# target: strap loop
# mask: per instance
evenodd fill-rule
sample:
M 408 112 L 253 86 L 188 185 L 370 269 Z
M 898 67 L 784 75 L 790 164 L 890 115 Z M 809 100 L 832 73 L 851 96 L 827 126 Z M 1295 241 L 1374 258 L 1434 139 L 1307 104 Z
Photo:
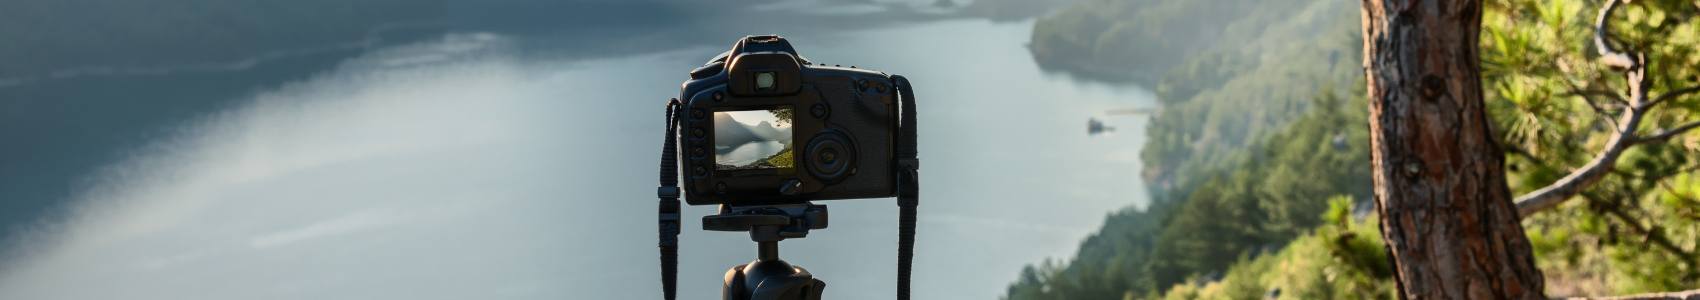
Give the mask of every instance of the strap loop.
M 680 198 L 680 188 L 675 186 L 663 186 L 657 188 L 657 194 L 659 198 L 664 199 L 676 199 Z
M 677 97 L 669 100 L 666 106 L 666 130 L 660 169 L 660 185 L 657 189 L 658 205 L 658 224 L 659 238 L 658 243 L 661 265 L 664 300 L 676 300 L 677 275 L 678 236 L 680 232 L 680 203 L 678 199 L 681 193 L 677 185 L 678 177 L 678 165 L 676 149 L 679 108 L 681 104 Z
M 898 93 L 901 107 L 895 154 L 898 182 L 899 227 L 897 300 L 910 300 L 911 276 L 916 225 L 919 188 L 918 179 L 919 161 L 917 157 L 916 99 L 909 81 L 904 76 L 894 75 L 892 79 Z

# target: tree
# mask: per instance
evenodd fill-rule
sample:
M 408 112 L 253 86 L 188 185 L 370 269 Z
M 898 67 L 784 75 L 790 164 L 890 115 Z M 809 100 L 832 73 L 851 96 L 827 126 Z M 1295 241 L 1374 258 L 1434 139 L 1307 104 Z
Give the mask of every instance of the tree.
M 794 117 L 794 109 L 788 107 L 786 108 L 782 108 L 770 109 L 769 111 L 777 120 L 775 125 L 780 126 L 784 126 L 790 124 Z
M 1544 299 L 1543 277 L 1536 265 L 1505 179 L 1503 155 L 1490 129 L 1483 98 L 1478 49 L 1482 9 L 1480 0 L 1367 0 L 1363 2 L 1364 61 L 1370 106 L 1372 174 L 1376 201 L 1381 218 L 1382 233 L 1391 256 L 1401 297 L 1423 299 Z

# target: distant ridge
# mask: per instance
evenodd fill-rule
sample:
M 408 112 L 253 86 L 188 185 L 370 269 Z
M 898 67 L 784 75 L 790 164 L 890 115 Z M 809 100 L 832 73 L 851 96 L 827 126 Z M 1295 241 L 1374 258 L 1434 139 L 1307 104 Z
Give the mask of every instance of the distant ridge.
M 712 117 L 715 124 L 723 124 L 727 126 L 715 126 L 714 132 L 715 136 L 715 147 L 720 148 L 733 147 L 747 143 L 766 140 L 778 141 L 782 143 L 789 144 L 792 140 L 790 128 L 778 128 L 765 121 L 753 126 L 738 122 L 729 114 L 717 113 Z

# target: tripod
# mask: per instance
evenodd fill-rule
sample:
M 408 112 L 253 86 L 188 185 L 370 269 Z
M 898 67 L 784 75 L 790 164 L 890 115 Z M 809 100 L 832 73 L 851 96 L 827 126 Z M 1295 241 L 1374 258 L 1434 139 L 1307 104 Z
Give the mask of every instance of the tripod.
M 722 295 L 724 300 L 819 300 L 826 285 L 824 281 L 817 279 L 805 269 L 788 263 L 778 257 L 778 242 L 787 238 L 804 238 L 810 229 L 824 229 L 827 225 L 827 211 L 825 205 L 803 204 L 737 207 L 722 205 L 719 214 L 703 217 L 703 229 L 715 231 L 747 231 L 758 246 L 758 255 L 755 261 L 731 268 L 725 276 Z

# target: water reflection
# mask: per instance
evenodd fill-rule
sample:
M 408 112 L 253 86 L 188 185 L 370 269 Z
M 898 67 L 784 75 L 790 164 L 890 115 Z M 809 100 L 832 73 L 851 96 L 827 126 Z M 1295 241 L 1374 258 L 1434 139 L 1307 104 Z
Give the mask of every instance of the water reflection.
M 786 145 L 776 141 L 760 141 L 756 142 L 748 142 L 733 147 L 717 148 L 716 163 L 722 166 L 718 169 L 737 169 L 746 168 L 760 160 L 765 160 L 780 154 L 782 150 L 786 149 Z
M 515 49 L 509 37 L 464 33 L 433 42 L 378 51 L 305 81 L 289 83 L 253 97 L 247 105 L 212 116 L 106 170 L 92 189 L 80 192 L 74 213 L 54 227 L 32 234 L 19 255 L 0 262 L 0 299 L 334 299 L 338 298 L 475 299 L 657 299 L 652 196 L 664 98 L 673 97 L 687 70 L 724 49 L 696 48 L 632 57 L 573 62 L 527 58 L 513 53 L 548 49 Z M 920 299 L 996 298 L 1023 264 L 1065 255 L 1112 210 L 1142 203 L 1145 192 L 1137 179 L 1139 134 L 1087 137 L 1078 124 L 1106 109 L 1150 103 L 1148 92 L 1131 88 L 1085 85 L 1041 74 L 1022 48 L 1032 24 L 950 21 L 905 28 L 792 37 L 805 56 L 829 62 L 857 64 L 909 76 L 919 92 L 924 187 L 915 284 Z M 895 207 L 889 200 L 828 201 L 834 211 L 832 227 L 784 244 L 782 255 L 830 282 L 827 297 L 838 299 L 887 299 L 894 289 Z M 704 232 L 688 221 L 683 241 L 681 288 L 685 295 L 716 295 L 724 269 L 754 257 L 754 246 L 744 234 Z M 1140 120 L 1127 120 L 1118 132 L 1143 133 Z M 695 220 L 713 208 L 691 207 L 685 219 Z

